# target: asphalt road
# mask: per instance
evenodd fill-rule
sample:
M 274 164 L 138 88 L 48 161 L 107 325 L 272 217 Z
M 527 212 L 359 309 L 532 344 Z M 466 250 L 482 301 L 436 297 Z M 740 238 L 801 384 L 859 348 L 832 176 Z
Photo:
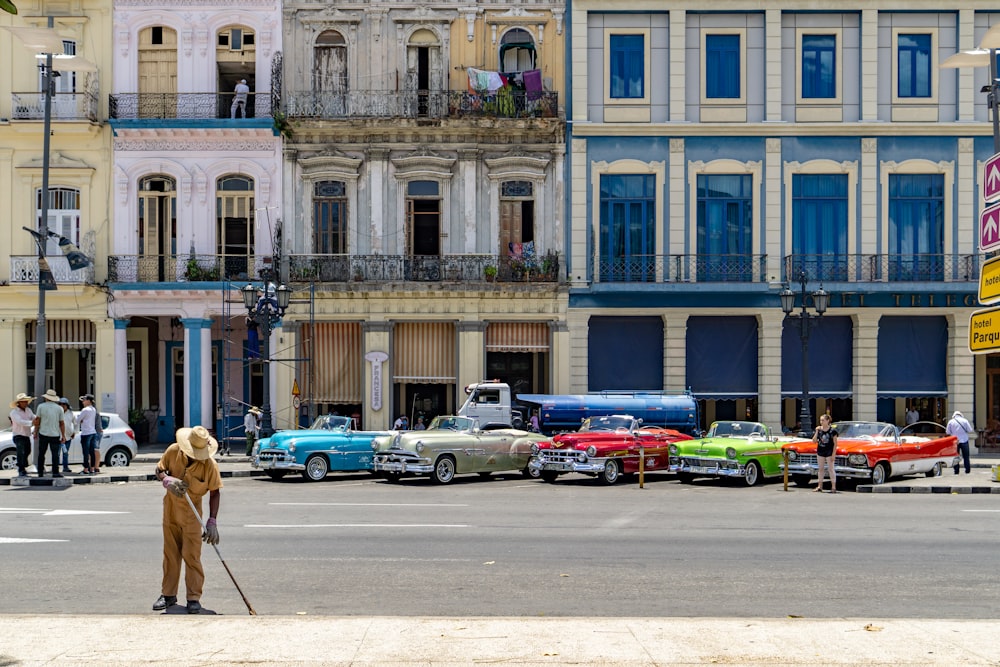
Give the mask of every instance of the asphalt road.
M 221 553 L 258 614 L 457 616 L 847 617 L 986 619 L 1000 616 L 1000 586 L 996 574 L 1000 503 L 996 495 L 817 494 L 803 488 L 784 493 L 778 483 L 750 489 L 707 482 L 685 486 L 663 477 L 638 486 L 602 487 L 583 477 L 566 477 L 551 485 L 510 475 L 484 482 L 469 476 L 443 488 L 418 479 L 390 485 L 366 475 L 337 475 L 317 484 L 249 478 L 227 479 L 220 513 Z M 52 488 L 0 487 L 0 556 L 3 560 L 4 607 L 7 613 L 147 613 L 160 588 L 160 506 L 163 490 L 153 482 Z M 219 614 L 244 615 L 248 612 L 210 546 L 203 553 L 208 578 L 202 604 Z

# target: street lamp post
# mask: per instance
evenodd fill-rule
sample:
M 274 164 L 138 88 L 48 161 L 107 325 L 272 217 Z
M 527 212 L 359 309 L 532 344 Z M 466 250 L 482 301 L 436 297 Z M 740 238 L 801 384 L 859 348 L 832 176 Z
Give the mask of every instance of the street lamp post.
M 781 307 L 787 319 L 797 319 L 799 324 L 799 331 L 801 343 L 802 365 L 800 420 L 801 434 L 812 434 L 812 420 L 809 408 L 809 378 L 808 345 L 811 327 L 815 325 L 825 312 L 829 303 L 829 295 L 822 287 L 811 294 L 815 314 L 811 314 L 807 307 L 807 288 L 808 278 L 805 270 L 800 270 L 799 281 L 801 288 L 801 300 L 800 313 L 793 315 L 792 312 L 795 308 L 795 294 L 786 283 L 780 294 Z
M 244 304 L 247 309 L 249 318 L 259 325 L 262 337 L 263 387 L 262 404 L 261 437 L 270 437 L 273 433 L 270 393 L 270 338 L 274 328 L 284 314 L 289 305 L 291 290 L 283 284 L 277 287 L 271 281 L 266 281 L 263 291 L 249 283 L 241 289 Z
M 962 68 L 989 67 L 989 84 L 983 87 L 981 91 L 987 93 L 988 107 L 991 111 L 994 153 L 1000 153 L 1000 115 L 998 115 L 998 103 L 1000 103 L 1000 82 L 998 82 L 997 61 L 998 50 L 1000 50 L 1000 24 L 990 28 L 985 34 L 980 45 L 977 49 L 959 52 L 949 57 L 941 63 L 940 68 Z

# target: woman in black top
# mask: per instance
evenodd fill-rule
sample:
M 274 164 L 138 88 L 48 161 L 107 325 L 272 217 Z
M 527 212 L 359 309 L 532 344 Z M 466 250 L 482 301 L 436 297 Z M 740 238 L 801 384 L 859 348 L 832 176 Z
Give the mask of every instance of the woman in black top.
M 812 440 L 817 444 L 818 484 L 814 491 L 822 493 L 824 481 L 824 465 L 828 471 L 831 482 L 831 493 L 836 493 L 835 457 L 838 437 L 838 433 L 831 425 L 831 418 L 827 413 L 820 416 L 820 424 L 816 429 Z

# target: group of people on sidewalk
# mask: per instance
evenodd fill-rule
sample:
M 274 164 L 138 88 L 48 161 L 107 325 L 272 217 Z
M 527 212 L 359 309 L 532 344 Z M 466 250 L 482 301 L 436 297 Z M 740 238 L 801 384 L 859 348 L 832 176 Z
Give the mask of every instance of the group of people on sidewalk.
M 69 462 L 70 443 L 79 432 L 83 454 L 83 469 L 80 474 L 99 474 L 99 448 L 102 431 L 101 419 L 94 405 L 94 395 L 86 394 L 79 399 L 83 406 L 79 414 L 74 415 L 68 399 L 57 394 L 52 388 L 45 392 L 36 408 L 37 414 L 28 406 L 35 398 L 20 392 L 11 403 L 10 418 L 17 459 L 18 476 L 27 477 L 33 439 L 37 445 L 35 464 L 38 477 L 44 476 L 46 456 L 50 452 L 53 478 L 63 477 L 63 473 L 71 473 Z

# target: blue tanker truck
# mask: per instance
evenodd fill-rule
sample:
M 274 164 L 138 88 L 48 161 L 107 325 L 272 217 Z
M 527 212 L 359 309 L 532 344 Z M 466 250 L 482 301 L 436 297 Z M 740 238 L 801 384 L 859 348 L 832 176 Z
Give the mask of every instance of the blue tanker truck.
M 577 430 L 584 419 L 593 416 L 617 414 L 631 415 L 647 425 L 669 428 L 695 435 L 700 425 L 697 402 L 690 392 L 672 393 L 649 391 L 609 391 L 571 395 L 525 394 L 514 395 L 508 384 L 496 381 L 485 381 L 469 385 L 464 389 L 469 396 L 457 414 L 478 419 L 481 425 L 496 423 L 509 424 L 516 428 L 526 428 L 530 423 L 530 416 L 537 413 L 539 430 L 547 434 Z

